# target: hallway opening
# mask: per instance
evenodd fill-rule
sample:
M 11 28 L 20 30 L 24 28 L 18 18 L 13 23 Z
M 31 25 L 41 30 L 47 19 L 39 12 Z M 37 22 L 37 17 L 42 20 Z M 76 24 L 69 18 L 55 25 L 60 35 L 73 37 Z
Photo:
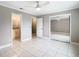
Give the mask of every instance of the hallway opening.
M 13 13 L 12 14 L 12 36 L 13 42 L 14 40 L 21 41 L 21 15 Z
M 38 35 L 36 34 L 37 32 L 37 22 L 36 17 L 32 17 L 32 38 L 34 38 Z

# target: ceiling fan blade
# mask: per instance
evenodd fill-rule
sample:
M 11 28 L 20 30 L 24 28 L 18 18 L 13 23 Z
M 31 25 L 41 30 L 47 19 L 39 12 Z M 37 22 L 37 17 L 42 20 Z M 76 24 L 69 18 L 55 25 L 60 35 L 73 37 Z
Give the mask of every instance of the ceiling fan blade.
M 35 8 L 37 6 L 23 6 L 26 7 L 31 7 Z
M 36 4 L 32 5 L 23 6 L 25 7 L 32 8 L 43 7 L 49 4 L 49 1 L 47 1 L 41 4 L 41 1 L 35 1 L 34 3 Z
M 36 1 L 36 8 L 39 7 L 39 1 Z
M 47 1 L 45 3 L 41 4 L 40 3 L 40 7 L 46 6 L 51 2 Z
M 36 1 L 32 2 L 35 4 L 31 5 L 27 5 L 23 7 L 31 7 L 36 8 L 37 2 Z

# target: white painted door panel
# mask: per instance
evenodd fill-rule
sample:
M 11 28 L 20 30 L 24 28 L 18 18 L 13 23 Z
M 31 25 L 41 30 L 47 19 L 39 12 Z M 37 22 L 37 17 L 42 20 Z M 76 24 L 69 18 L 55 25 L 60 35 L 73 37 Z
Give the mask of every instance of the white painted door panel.
M 43 37 L 43 18 L 37 18 L 37 37 Z

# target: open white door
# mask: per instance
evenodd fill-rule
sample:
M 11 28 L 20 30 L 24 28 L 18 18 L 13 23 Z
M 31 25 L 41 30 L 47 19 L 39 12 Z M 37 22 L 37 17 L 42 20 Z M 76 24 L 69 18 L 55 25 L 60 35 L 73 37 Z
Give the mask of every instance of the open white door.
M 43 37 L 43 18 L 37 18 L 37 37 Z

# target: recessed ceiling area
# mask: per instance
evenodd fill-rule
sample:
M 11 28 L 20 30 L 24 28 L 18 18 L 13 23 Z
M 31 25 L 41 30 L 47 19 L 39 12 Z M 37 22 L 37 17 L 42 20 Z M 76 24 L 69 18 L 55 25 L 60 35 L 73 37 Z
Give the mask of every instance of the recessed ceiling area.
M 19 10 L 27 13 L 30 14 L 37 16 L 48 14 L 58 12 L 72 9 L 79 8 L 79 2 L 77 1 L 39 1 L 40 10 L 38 12 L 36 9 L 36 5 L 37 5 L 36 1 L 1 1 L 0 4 L 1 5 L 11 8 Z

